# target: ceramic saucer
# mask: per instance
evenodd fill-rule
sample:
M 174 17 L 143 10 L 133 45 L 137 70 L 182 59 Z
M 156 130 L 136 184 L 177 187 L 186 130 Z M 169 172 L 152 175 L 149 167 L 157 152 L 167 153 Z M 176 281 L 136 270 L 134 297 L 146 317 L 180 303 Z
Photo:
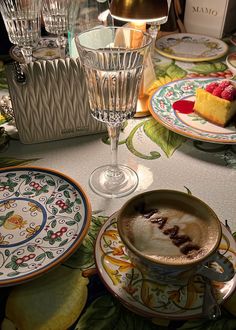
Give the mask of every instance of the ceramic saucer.
M 166 57 L 182 61 L 189 62 L 197 62 L 208 61 L 220 58 L 226 54 L 228 50 L 228 47 L 226 43 L 218 39 L 203 35 L 194 34 L 186 33 L 179 33 L 160 37 L 156 42 L 156 48 L 157 52 Z
M 73 253 L 81 243 L 88 230 L 91 217 L 91 211 L 90 202 L 79 184 L 63 174 L 53 170 L 36 167 L 13 167 L 0 170 L 0 286 L 5 286 L 22 283 L 35 277 L 51 269 Z
M 119 299 L 124 306 L 136 313 L 151 318 L 159 317 L 171 319 L 184 319 L 195 318 L 201 316 L 204 291 L 204 282 L 201 276 L 197 275 L 190 279 L 187 285 L 169 285 L 159 283 L 148 277 L 144 277 L 140 271 L 132 264 L 119 237 L 117 229 L 116 217 L 114 213 L 102 227 L 97 238 L 95 248 L 95 260 L 100 277 L 110 292 Z M 224 225 L 222 225 L 223 235 L 220 246 L 219 251 L 230 259 L 236 268 L 236 242 Z M 215 295 L 219 304 L 223 302 L 234 291 L 236 284 L 236 274 L 231 281 L 224 283 L 215 282 L 213 285 Z
M 37 46 L 33 51 L 33 60 L 40 60 L 38 59 L 45 60 L 52 60 L 58 58 L 60 58 L 60 51 L 56 43 L 56 39 L 51 37 L 44 37 L 46 38 L 41 38 Z M 19 46 L 13 46 L 10 50 L 10 56 L 15 60 L 19 62 L 23 62 L 23 56 L 22 54 Z

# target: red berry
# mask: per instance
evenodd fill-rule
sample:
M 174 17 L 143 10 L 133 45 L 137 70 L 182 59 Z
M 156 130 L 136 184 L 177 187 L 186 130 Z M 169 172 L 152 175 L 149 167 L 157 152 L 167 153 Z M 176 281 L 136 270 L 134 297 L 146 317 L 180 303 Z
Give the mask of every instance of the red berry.
M 57 235 L 53 233 L 51 236 L 52 240 L 53 239 L 57 238 Z
M 63 227 L 59 230 L 63 233 L 67 231 L 67 227 Z
M 64 210 L 68 208 L 68 206 L 64 204 L 62 207 L 63 211 Z
M 223 90 L 222 88 L 218 86 L 219 87 L 217 87 L 213 90 L 212 95 L 219 97 L 221 97 L 221 92 L 222 94 Z
M 59 231 L 57 233 L 56 231 L 56 236 L 59 237 L 63 235 L 63 233 Z
M 217 82 L 213 82 L 209 84 L 208 84 L 205 89 L 207 89 L 205 90 L 209 92 L 212 93 L 214 89 L 218 87 L 218 83 Z
M 222 93 L 221 92 L 221 97 L 226 100 L 231 101 L 233 101 L 236 95 L 236 91 L 234 87 L 231 85 L 227 87 L 226 87 Z
M 223 90 L 224 89 L 229 86 L 233 84 L 229 81 L 227 80 L 222 81 L 219 85 L 219 88 L 220 86 Z

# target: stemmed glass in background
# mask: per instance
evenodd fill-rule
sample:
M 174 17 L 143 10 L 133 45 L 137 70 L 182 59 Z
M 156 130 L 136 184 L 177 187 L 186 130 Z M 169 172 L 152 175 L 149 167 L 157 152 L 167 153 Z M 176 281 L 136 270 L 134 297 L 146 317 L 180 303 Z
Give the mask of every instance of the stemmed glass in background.
M 53 34 L 57 35 L 57 43 L 60 48 L 61 53 L 61 57 L 64 58 L 65 56 L 65 50 L 67 42 L 67 38 L 65 36 L 68 32 L 68 13 L 70 5 L 70 0 L 43 0 L 42 11 L 43 18 L 45 26 L 46 31 Z
M 92 116 L 96 119 L 107 124 L 108 131 L 111 145 L 111 164 L 99 167 L 91 174 L 89 183 L 93 191 L 98 194 L 105 197 L 121 197 L 129 194 L 135 190 L 138 184 L 138 177 L 135 171 L 124 165 L 117 164 L 117 153 L 120 129 L 123 122 L 134 116 L 136 109 L 139 87 L 143 72 L 144 62 L 150 48 L 152 41 L 152 37 L 142 31 L 123 27 L 102 27 L 88 30 L 77 35 L 76 40 L 80 60 L 84 68 L 90 106 Z
M 24 58 L 26 64 L 32 61 L 32 52 L 33 48 L 37 45 L 40 38 L 41 32 L 41 0 L 0 0 L 0 9 L 8 34 L 10 41 L 14 44 L 19 46 Z

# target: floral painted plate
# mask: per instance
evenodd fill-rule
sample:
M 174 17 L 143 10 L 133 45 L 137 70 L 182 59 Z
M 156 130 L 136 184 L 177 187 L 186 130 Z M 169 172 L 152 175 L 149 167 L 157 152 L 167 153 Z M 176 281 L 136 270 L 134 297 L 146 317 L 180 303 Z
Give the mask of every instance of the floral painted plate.
M 208 36 L 193 34 L 185 33 L 179 33 L 177 34 L 173 34 L 162 37 L 156 41 L 156 51 L 162 55 L 166 57 L 182 61 L 191 62 L 197 62 L 214 60 L 223 56 L 227 53 L 228 49 L 228 45 L 224 42 L 218 39 L 213 38 Z
M 196 88 L 200 87 L 204 88 L 209 83 L 215 80 L 215 78 L 195 78 L 191 79 L 177 80 L 165 85 L 161 87 L 153 93 L 149 100 L 149 108 L 152 115 L 157 121 L 170 130 L 187 137 L 198 140 L 207 142 L 227 144 L 236 144 L 236 128 L 234 124 L 228 126 L 224 128 L 213 124 L 207 121 L 196 114 L 195 114 L 193 110 L 184 109 L 180 109 L 175 110 L 175 104 L 181 100 L 190 101 L 193 103 L 195 99 L 195 92 Z
M 41 38 L 37 46 L 33 51 L 33 60 L 43 59 L 46 60 L 50 60 L 58 58 L 60 58 L 60 50 L 57 45 L 56 43 L 56 39 L 55 38 L 45 37 L 46 38 Z M 13 46 L 10 50 L 10 56 L 15 60 L 19 62 L 23 62 L 23 57 L 19 46 Z
M 5 286 L 22 283 L 35 277 L 51 269 L 73 253 L 78 247 L 87 233 L 91 217 L 91 211 L 90 202 L 79 184 L 63 174 L 50 169 L 46 169 L 35 167 L 12 167 L 0 170 L 0 286 Z
M 195 318 L 201 316 L 204 291 L 204 282 L 202 277 L 198 275 L 190 279 L 187 285 L 177 286 L 160 283 L 150 278 L 144 276 L 131 262 L 126 252 L 118 233 L 117 228 L 116 217 L 114 213 L 103 226 L 100 231 L 97 238 L 95 248 L 95 260 L 100 277 L 110 292 L 115 296 L 129 309 L 141 315 L 151 318 L 161 317 L 171 319 L 184 319 Z M 226 227 L 222 225 L 223 235 L 220 246 L 220 252 L 228 257 L 233 263 L 236 270 L 236 243 Z M 232 294 L 236 286 L 236 274 L 233 279 L 225 283 L 214 282 L 213 287 L 215 295 L 219 304 Z

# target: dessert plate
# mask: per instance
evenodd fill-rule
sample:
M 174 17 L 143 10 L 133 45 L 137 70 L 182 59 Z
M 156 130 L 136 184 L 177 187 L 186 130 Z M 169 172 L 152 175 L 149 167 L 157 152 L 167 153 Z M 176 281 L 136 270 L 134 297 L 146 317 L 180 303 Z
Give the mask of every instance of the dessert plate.
M 63 174 L 50 169 L 45 169 L 37 167 L 13 167 L 0 170 L 0 286 L 5 286 L 22 283 L 35 277 L 51 269 L 61 262 L 77 249 L 87 232 L 90 223 L 91 215 L 91 211 L 90 202 L 79 184 Z
M 149 109 L 152 115 L 156 120 L 167 128 L 181 135 L 194 139 L 207 142 L 227 144 L 236 144 L 236 128 L 233 124 L 224 128 L 213 124 L 200 117 L 192 111 L 186 111 L 186 109 L 182 109 L 175 110 L 173 105 L 181 100 L 190 101 L 194 102 L 195 98 L 195 92 L 196 88 L 200 87 L 204 88 L 209 83 L 215 80 L 215 78 L 196 78 L 190 79 L 176 80 L 161 87 L 153 93 L 149 100 Z
M 199 317 L 202 313 L 202 307 L 204 292 L 204 282 L 201 276 L 197 275 L 190 279 L 187 285 L 179 285 L 177 286 L 159 283 L 150 278 L 144 276 L 131 262 L 120 239 L 117 229 L 116 216 L 114 213 L 102 227 L 97 238 L 95 248 L 95 259 L 98 271 L 101 278 L 108 290 L 124 304 L 130 310 L 144 316 L 151 318 L 159 317 L 171 319 L 186 319 Z M 232 262 L 236 269 L 236 242 L 226 227 L 222 225 L 223 234 L 220 246 L 220 252 L 228 257 Z M 232 294 L 236 286 L 236 274 L 233 279 L 225 283 L 214 282 L 213 286 L 215 295 L 219 304 Z
M 162 55 L 166 57 L 182 61 L 191 62 L 197 62 L 214 60 L 223 56 L 227 53 L 228 49 L 228 45 L 224 42 L 218 39 L 207 36 L 195 34 L 185 33 L 180 33 L 176 34 L 173 34 L 161 37 L 156 42 L 156 51 Z
M 50 60 L 58 58 L 60 58 L 60 51 L 56 43 L 56 39 L 54 38 L 41 38 L 37 46 L 33 51 L 33 60 L 37 60 L 41 59 L 42 60 Z M 10 56 L 15 60 L 19 62 L 23 62 L 23 57 L 19 46 L 13 46 L 10 50 Z

